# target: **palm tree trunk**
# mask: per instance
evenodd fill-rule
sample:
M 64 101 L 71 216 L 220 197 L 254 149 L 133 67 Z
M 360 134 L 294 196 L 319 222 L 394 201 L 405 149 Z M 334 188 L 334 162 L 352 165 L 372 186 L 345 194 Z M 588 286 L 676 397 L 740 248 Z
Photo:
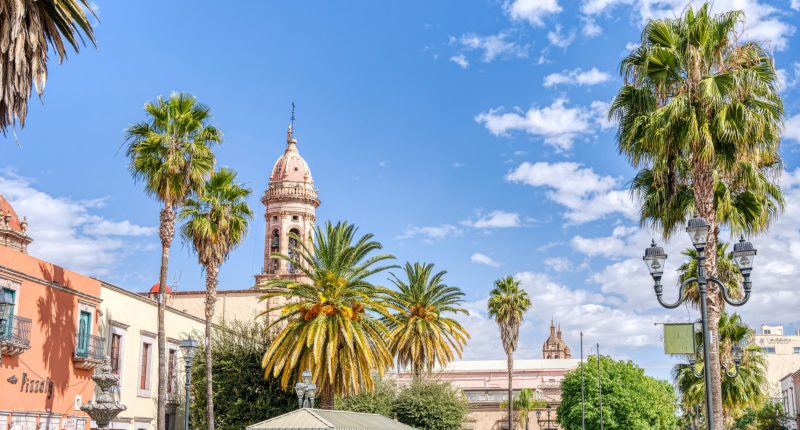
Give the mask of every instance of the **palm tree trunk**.
M 507 354 L 508 385 L 508 399 L 507 404 L 508 412 L 508 429 L 513 430 L 513 384 L 513 351 L 509 351 Z
M 212 333 L 212 324 L 215 307 L 217 288 L 219 266 L 215 261 L 206 266 L 206 292 L 205 315 L 206 319 L 205 324 L 205 346 L 206 380 L 207 416 L 207 430 L 215 430 L 213 391 L 213 372 L 212 345 L 211 341 Z
M 695 160 L 694 165 L 694 182 L 695 204 L 697 213 L 706 220 L 710 227 L 707 242 L 704 250 L 706 278 L 716 276 L 717 243 L 718 225 L 714 203 L 712 170 L 705 161 Z M 722 308 L 721 293 L 717 285 L 708 282 L 707 288 L 708 323 L 711 339 L 704 340 L 706 347 L 710 348 L 710 363 L 704 364 L 710 366 L 712 382 L 711 390 L 712 400 L 712 408 L 715 430 L 722 430 L 724 426 L 724 419 L 722 401 L 718 325 Z
M 161 266 L 160 268 L 157 323 L 158 333 L 158 375 L 157 398 L 157 414 L 156 418 L 157 426 L 157 430 L 166 430 L 166 398 L 167 376 L 166 343 L 164 321 L 165 317 L 166 295 L 167 280 L 169 255 L 171 243 L 174 237 L 176 213 L 171 204 L 165 204 L 160 213 L 160 223 L 159 234 L 162 246 Z

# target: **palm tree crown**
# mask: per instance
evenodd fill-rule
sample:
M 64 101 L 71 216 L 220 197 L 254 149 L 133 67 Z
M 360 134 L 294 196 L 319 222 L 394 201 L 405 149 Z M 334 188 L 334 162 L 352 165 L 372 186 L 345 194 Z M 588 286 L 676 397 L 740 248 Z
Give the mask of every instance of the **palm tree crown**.
M 213 264 L 219 265 L 226 259 L 230 251 L 242 241 L 246 233 L 249 221 L 252 217 L 253 213 L 246 200 L 252 191 L 235 182 L 236 174 L 232 169 L 222 168 L 212 174 L 199 196 L 187 199 L 181 210 L 180 217 L 186 221 L 182 228 L 182 236 L 192 244 L 197 253 L 199 262 L 205 266 Z
M 200 102 L 194 97 L 185 93 L 173 93 L 168 100 L 159 96 L 155 103 L 149 102 L 144 105 L 149 118 L 126 129 L 126 137 L 129 142 L 127 153 L 130 160 L 129 170 L 135 179 L 144 181 L 146 191 L 168 206 L 173 207 L 181 204 L 193 192 L 201 192 L 213 168 L 215 160 L 211 145 L 222 141 L 222 133 L 215 127 L 207 123 L 211 116 L 210 108 Z
M 300 280 L 278 279 L 267 282 L 265 298 L 282 297 L 284 303 L 268 311 L 280 310 L 280 317 L 270 325 L 281 329 L 265 353 L 262 363 L 266 376 L 280 377 L 280 383 L 285 388 L 299 379 L 304 369 L 310 369 L 324 402 L 331 402 L 334 395 L 345 396 L 364 390 L 372 390 L 374 386 L 374 373 L 381 375 L 392 363 L 392 356 L 388 344 L 388 330 L 380 318 L 389 316 L 383 299 L 389 291 L 367 281 L 370 276 L 393 267 L 377 265 L 394 257 L 388 254 L 373 254 L 383 247 L 370 233 L 356 238 L 357 227 L 342 221 L 334 225 L 328 222 L 323 229 L 316 229 L 312 249 L 299 237 L 291 235 L 298 243 L 298 270 L 304 275 Z M 275 254 L 276 258 L 294 261 L 292 256 Z
M 70 45 L 77 53 L 83 43 L 85 44 L 84 36 L 95 45 L 94 30 L 85 11 L 94 13 L 89 0 L 0 0 L 0 38 L 2 42 L 0 58 L 0 95 L 0 131 L 5 133 L 9 127 L 14 127 L 17 120 L 24 127 L 31 90 L 33 86 L 41 98 L 45 88 L 49 48 L 55 51 L 60 63 L 67 57 L 66 45 Z
M 410 365 L 414 375 L 419 376 L 423 370 L 430 372 L 436 364 L 445 366 L 457 356 L 460 357 L 464 345 L 470 336 L 460 323 L 446 314 L 468 313 L 462 306 L 464 294 L 458 287 L 446 285 L 443 279 L 447 271 L 434 272 L 434 264 L 406 263 L 404 270 L 406 279 L 402 280 L 393 274 L 391 280 L 397 289 L 387 296 L 388 306 L 396 311 L 391 318 L 386 318 L 385 322 L 390 331 L 390 347 L 392 354 L 397 356 L 400 365 Z
M 488 305 L 489 315 L 494 318 L 500 327 L 503 346 L 507 353 L 511 353 L 516 349 L 518 341 L 519 329 L 523 321 L 524 313 L 530 308 L 532 304 L 528 294 L 524 289 L 520 288 L 520 282 L 515 280 L 510 276 L 496 280 L 495 286 L 490 293 Z

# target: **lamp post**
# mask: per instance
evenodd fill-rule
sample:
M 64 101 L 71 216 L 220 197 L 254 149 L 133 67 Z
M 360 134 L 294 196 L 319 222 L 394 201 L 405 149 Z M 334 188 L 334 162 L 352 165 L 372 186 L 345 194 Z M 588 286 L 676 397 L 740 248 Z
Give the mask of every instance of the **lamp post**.
M 708 430 L 715 430 L 712 410 L 711 379 L 710 356 L 711 340 L 708 321 L 707 286 L 709 282 L 717 285 L 721 290 L 723 299 L 732 306 L 742 306 L 749 300 L 751 292 L 751 285 L 750 276 L 756 251 L 752 244 L 743 238 L 735 245 L 732 253 L 734 261 L 743 277 L 743 284 L 744 296 L 738 300 L 731 298 L 727 286 L 717 278 L 705 276 L 705 258 L 704 253 L 710 228 L 707 222 L 703 218 L 695 216 L 688 223 L 686 229 L 696 251 L 696 276 L 686 280 L 680 285 L 678 300 L 672 303 L 663 301 L 663 288 L 661 281 L 664 266 L 667 256 L 662 247 L 657 246 L 654 240 L 650 247 L 646 249 L 643 259 L 654 281 L 654 289 L 658 302 L 665 308 L 672 309 L 681 305 L 687 299 L 686 290 L 693 283 L 697 282 L 700 295 L 701 319 L 702 323 L 705 390 L 706 421 Z M 738 359 L 735 373 L 728 376 L 735 377 L 738 373 Z
M 198 345 L 197 341 L 190 337 L 181 341 L 180 348 L 183 353 L 183 357 L 185 361 L 185 400 L 184 423 L 184 429 L 189 430 L 190 402 L 191 370 L 194 358 Z M 210 363 L 205 364 L 210 366 Z
M 14 303 L 10 301 L 4 292 L 0 291 L 0 338 L 5 338 L 10 330 L 9 324 L 13 323 L 9 319 L 10 310 Z M 0 352 L 0 363 L 2 363 L 2 355 Z
M 550 404 L 547 404 L 546 409 L 546 420 L 542 420 L 541 417 L 542 412 L 539 410 L 536 411 L 537 422 L 541 430 L 557 430 L 557 427 L 552 426 L 553 420 L 551 420 L 551 416 L 552 408 Z M 546 423 L 543 428 L 542 423 Z
M 311 371 L 307 369 L 302 372 L 302 382 L 298 382 L 295 386 L 295 391 L 297 395 L 299 408 L 314 408 L 314 404 L 316 391 L 317 388 L 315 384 L 311 383 Z

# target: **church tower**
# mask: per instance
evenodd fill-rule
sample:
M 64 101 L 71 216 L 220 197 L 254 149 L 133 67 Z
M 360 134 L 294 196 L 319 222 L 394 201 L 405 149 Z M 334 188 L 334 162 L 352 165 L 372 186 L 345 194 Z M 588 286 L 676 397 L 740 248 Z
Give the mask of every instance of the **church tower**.
M 543 345 L 542 352 L 544 359 L 567 359 L 571 358 L 571 351 L 562 337 L 562 332 L 559 324 L 557 330 L 552 318 L 551 320 L 550 331 L 549 336 Z
M 292 257 L 297 245 L 295 239 L 290 237 L 290 232 L 310 244 L 316 219 L 316 209 L 320 204 L 309 167 L 297 150 L 297 141 L 293 135 L 293 127 L 290 122 L 287 133 L 287 144 L 284 153 L 276 162 L 272 170 L 268 186 L 261 201 L 265 206 L 265 239 L 264 256 L 262 272 L 256 275 L 256 287 L 263 286 L 271 279 L 280 278 L 300 279 L 302 275 L 297 269 L 295 265 L 272 256 L 275 252 Z

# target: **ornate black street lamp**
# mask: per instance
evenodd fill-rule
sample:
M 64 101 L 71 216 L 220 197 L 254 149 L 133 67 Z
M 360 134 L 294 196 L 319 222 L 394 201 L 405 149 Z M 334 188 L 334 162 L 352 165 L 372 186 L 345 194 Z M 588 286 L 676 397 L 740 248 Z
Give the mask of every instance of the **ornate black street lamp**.
M 551 414 L 552 408 L 550 404 L 547 404 L 546 409 L 546 419 L 542 421 L 541 417 L 542 411 L 538 410 L 536 412 L 537 422 L 541 430 L 558 430 L 556 426 L 552 424 L 556 421 L 551 419 Z
M 185 361 L 185 400 L 184 423 L 184 429 L 189 430 L 190 404 L 191 369 L 193 365 L 193 361 L 198 345 L 197 341 L 192 338 L 188 338 L 181 341 L 180 346 L 183 353 L 183 357 Z
M 707 291 L 707 286 L 709 282 L 716 284 L 720 289 L 725 302 L 733 306 L 741 306 L 749 300 L 751 292 L 751 285 L 750 276 L 756 251 L 752 244 L 743 238 L 735 245 L 732 253 L 733 259 L 743 277 L 743 286 L 744 296 L 738 300 L 731 298 L 728 288 L 722 281 L 713 277 L 705 277 L 704 253 L 710 228 L 705 219 L 697 216 L 689 220 L 686 230 L 690 237 L 696 251 L 696 277 L 689 278 L 682 283 L 679 289 L 679 296 L 677 301 L 670 303 L 663 300 L 663 288 L 661 281 L 664 265 L 668 255 L 653 241 L 650 247 L 646 249 L 643 259 L 654 281 L 654 289 L 658 301 L 663 307 L 671 309 L 678 307 L 687 300 L 686 289 L 693 283 L 697 282 L 700 295 L 701 316 L 703 337 L 703 352 L 705 384 L 706 421 L 708 430 L 715 430 L 712 408 L 711 381 L 712 370 L 708 364 L 710 360 L 710 344 L 711 340 L 708 322 Z M 739 349 L 739 358 L 734 354 L 736 369 L 732 374 L 725 368 L 727 375 L 733 377 L 737 376 L 741 353 Z
M 311 373 L 308 369 L 302 372 L 302 378 L 303 382 L 298 382 L 295 386 L 295 391 L 297 395 L 299 408 L 314 408 L 315 397 L 317 386 L 311 382 Z

